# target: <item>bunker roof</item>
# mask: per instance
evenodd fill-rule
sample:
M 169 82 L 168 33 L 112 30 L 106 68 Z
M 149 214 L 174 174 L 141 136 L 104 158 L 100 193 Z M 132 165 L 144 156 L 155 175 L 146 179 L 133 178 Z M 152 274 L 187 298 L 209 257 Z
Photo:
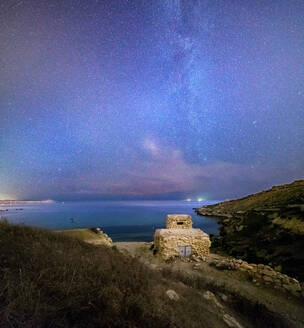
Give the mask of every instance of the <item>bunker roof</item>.
M 208 238 L 209 240 L 209 235 L 204 232 L 200 229 L 196 228 L 191 228 L 193 229 L 157 229 L 155 232 L 155 236 L 170 237 L 180 237 L 184 236 L 191 237 Z
M 184 214 L 169 214 L 167 215 L 166 224 L 166 228 L 169 229 L 191 229 L 192 227 L 192 219 L 190 215 Z

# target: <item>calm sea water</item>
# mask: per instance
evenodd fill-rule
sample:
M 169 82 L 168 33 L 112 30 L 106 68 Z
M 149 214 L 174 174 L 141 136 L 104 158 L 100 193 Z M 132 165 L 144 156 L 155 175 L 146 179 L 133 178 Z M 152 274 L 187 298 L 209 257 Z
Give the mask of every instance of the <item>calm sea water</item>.
M 111 237 L 115 241 L 151 241 L 153 238 L 154 230 L 158 228 L 165 228 L 166 214 L 188 214 L 192 215 L 194 227 L 199 228 L 210 234 L 217 234 L 218 230 L 218 222 L 216 218 L 198 216 L 192 209 L 207 204 L 216 203 L 211 201 L 207 203 L 179 201 L 99 201 L 97 202 L 70 202 L 33 205 L 3 206 L 0 208 L 9 210 L 0 212 L 0 216 L 6 218 L 9 222 L 58 230 L 65 229 L 93 227 L 99 227 Z

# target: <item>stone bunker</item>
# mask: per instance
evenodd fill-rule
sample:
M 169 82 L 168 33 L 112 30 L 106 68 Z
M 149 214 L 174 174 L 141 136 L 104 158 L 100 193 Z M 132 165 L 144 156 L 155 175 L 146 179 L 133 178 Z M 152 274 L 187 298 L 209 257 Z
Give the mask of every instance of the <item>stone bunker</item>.
M 154 246 L 160 256 L 165 259 L 178 256 L 181 257 L 188 257 L 192 256 L 197 257 L 205 256 L 209 254 L 209 250 L 211 243 L 208 234 L 197 228 L 192 228 L 192 219 L 190 215 L 172 214 L 168 214 L 166 222 L 166 229 L 156 229 L 154 236 Z

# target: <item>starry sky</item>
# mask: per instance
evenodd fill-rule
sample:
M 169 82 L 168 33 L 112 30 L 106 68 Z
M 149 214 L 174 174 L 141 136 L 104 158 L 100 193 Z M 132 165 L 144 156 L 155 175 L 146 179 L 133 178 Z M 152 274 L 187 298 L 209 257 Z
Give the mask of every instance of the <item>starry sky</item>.
M 304 1 L 197 0 L 128 0 L 87 1 L 83 0 L 2 0 L 0 6 L 0 198 L 69 200 L 126 199 L 181 199 L 189 197 L 212 199 L 230 199 L 266 189 L 276 184 L 288 183 L 304 177 Z

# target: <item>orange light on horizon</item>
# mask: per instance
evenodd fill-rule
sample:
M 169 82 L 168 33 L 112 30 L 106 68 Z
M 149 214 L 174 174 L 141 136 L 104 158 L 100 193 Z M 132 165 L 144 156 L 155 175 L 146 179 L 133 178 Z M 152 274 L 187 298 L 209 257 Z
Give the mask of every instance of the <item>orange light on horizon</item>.
M 0 193 L 0 201 L 8 200 L 12 200 L 15 198 L 10 195 L 1 193 Z

